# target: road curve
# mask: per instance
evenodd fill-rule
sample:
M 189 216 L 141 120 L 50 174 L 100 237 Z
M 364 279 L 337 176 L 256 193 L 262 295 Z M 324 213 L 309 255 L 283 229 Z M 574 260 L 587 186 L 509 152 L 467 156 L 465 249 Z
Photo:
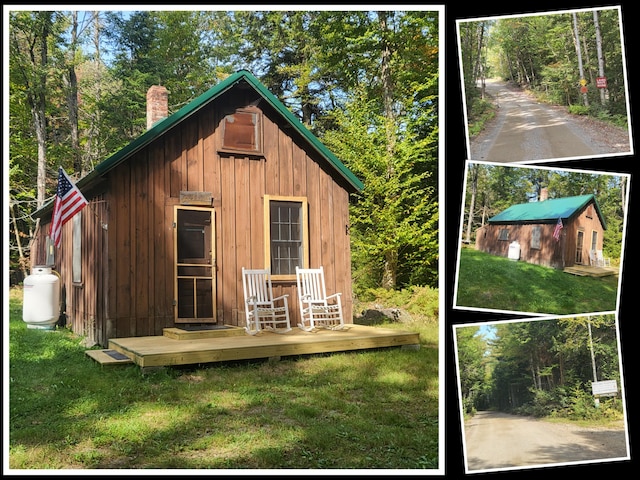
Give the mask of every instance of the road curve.
M 587 428 L 565 423 L 552 423 L 531 417 L 517 416 L 499 412 L 481 411 L 465 422 L 464 429 L 467 471 L 529 466 L 539 466 L 597 460 L 607 460 L 628 458 L 627 442 L 624 428 Z
M 543 160 L 585 158 L 629 151 L 628 133 L 620 129 L 608 128 L 616 132 L 618 144 L 612 145 L 609 132 L 602 129 L 585 128 L 584 122 L 577 116 L 568 114 L 564 108 L 540 103 L 529 93 L 504 82 L 495 80 L 486 80 L 486 91 L 497 105 L 496 117 L 486 126 L 485 130 L 470 141 L 469 159 L 496 162 L 525 162 Z

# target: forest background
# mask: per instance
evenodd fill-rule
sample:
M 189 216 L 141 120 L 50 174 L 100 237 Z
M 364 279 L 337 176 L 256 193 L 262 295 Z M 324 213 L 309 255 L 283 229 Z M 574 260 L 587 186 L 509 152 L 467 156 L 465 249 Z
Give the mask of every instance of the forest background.
M 493 324 L 490 336 L 478 326 L 457 327 L 456 333 L 461 403 L 464 415 L 472 415 L 478 410 L 496 410 L 525 415 L 586 420 L 622 419 L 622 402 L 619 397 L 603 398 L 599 408 L 594 408 L 594 399 L 591 390 L 591 381 L 615 381 L 619 387 L 621 382 L 616 321 L 613 315 L 549 319 Z
M 587 115 L 627 128 L 628 117 L 626 69 L 620 23 L 620 10 L 614 6 L 561 12 L 550 12 L 538 15 L 507 16 L 459 22 L 460 55 L 469 132 L 471 136 L 477 133 L 486 119 L 490 118 L 496 106 L 494 101 L 487 97 L 484 86 L 487 79 L 496 78 L 533 92 L 539 101 L 567 107 L 569 113 Z
M 170 115 L 237 70 L 248 69 L 278 98 L 367 186 L 352 199 L 351 224 L 354 290 L 357 295 L 373 288 L 398 289 L 420 286 L 437 287 L 438 267 L 439 12 L 435 9 L 410 11 L 229 11 L 186 10 L 164 11 L 41 11 L 13 10 L 9 12 L 9 235 L 10 266 L 14 282 L 28 274 L 29 243 L 37 224 L 29 215 L 55 196 L 58 166 L 63 166 L 77 181 L 100 162 L 145 132 L 146 126 L 146 92 L 151 85 L 162 84 L 170 91 Z

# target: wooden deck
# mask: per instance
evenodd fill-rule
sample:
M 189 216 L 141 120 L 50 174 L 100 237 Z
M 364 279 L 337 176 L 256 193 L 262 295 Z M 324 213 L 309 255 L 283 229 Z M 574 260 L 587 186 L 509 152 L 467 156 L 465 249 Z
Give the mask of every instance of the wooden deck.
M 373 326 L 350 324 L 345 329 L 337 331 L 322 329 L 312 332 L 305 332 L 297 328 L 283 334 L 264 331 L 255 336 L 247 335 L 243 328 L 230 326 L 220 329 L 190 331 L 177 328 L 164 329 L 164 336 L 154 336 L 117 338 L 109 340 L 109 348 L 104 350 L 86 350 L 87 355 L 102 364 L 136 363 L 143 371 L 160 367 L 252 359 L 273 358 L 277 359 L 281 357 L 388 347 L 402 347 L 419 349 L 420 342 L 418 333 Z
M 580 276 L 586 276 L 599 277 L 615 275 L 619 274 L 619 269 L 616 267 L 599 267 L 583 265 L 576 265 L 564 268 L 564 272 Z

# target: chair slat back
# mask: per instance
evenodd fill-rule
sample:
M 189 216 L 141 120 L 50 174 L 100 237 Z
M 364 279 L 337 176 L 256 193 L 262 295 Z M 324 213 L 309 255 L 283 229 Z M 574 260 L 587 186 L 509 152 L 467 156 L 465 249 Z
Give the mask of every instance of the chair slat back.
M 308 296 L 309 299 L 315 301 L 326 301 L 326 289 L 324 277 L 323 266 L 315 269 L 302 269 L 297 267 L 296 270 L 298 281 L 299 295 L 303 296 Z
M 269 271 L 265 269 L 245 269 L 244 266 L 242 270 L 243 276 L 243 284 L 245 300 L 248 300 L 253 297 L 256 304 L 257 303 L 269 303 L 273 300 L 272 287 Z

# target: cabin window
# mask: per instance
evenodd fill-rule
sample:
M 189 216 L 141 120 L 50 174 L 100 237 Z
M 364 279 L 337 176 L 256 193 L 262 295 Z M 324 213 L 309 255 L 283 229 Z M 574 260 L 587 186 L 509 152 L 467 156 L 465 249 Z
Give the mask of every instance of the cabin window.
M 598 243 L 598 232 L 594 230 L 593 232 L 592 230 L 591 243 L 591 250 L 594 251 L 598 249 L 597 247 Z
M 500 228 L 498 239 L 499 240 L 507 241 L 509 239 L 508 230 L 507 228 L 502 228 L 501 230 Z
M 55 266 L 55 246 L 53 241 L 51 237 L 47 235 L 45 245 L 46 250 L 45 255 L 45 265 L 50 266 Z
M 237 152 L 251 154 L 261 154 L 263 149 L 262 144 L 262 113 L 258 110 L 254 108 L 238 109 L 235 113 L 225 116 L 222 123 L 223 147 L 223 151 Z
M 534 249 L 540 249 L 541 247 L 541 241 L 540 243 L 541 235 L 541 227 L 539 226 L 534 226 L 533 228 L 532 226 L 531 244 L 531 248 Z
M 272 280 L 295 280 L 295 266 L 307 267 L 308 237 L 307 200 L 302 197 L 281 197 L 265 196 L 265 236 L 266 254 L 265 265 L 271 270 Z
M 72 279 L 73 283 L 82 283 L 82 264 L 81 260 L 82 256 L 81 234 L 82 218 L 82 212 L 79 212 L 73 216 L 72 221 Z

